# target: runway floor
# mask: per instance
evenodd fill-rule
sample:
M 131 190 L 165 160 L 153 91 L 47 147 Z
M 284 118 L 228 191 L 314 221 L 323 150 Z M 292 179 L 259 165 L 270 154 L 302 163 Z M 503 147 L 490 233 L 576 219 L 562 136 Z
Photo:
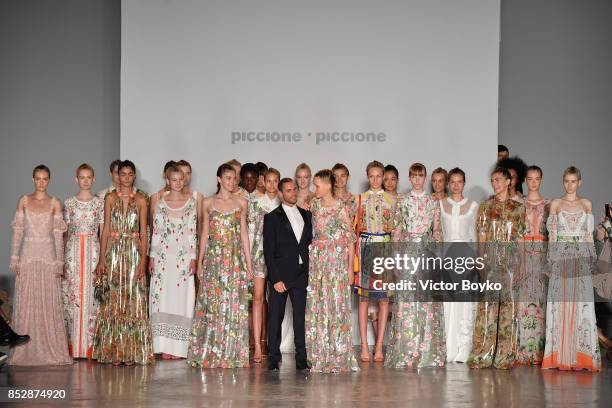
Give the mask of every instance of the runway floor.
M 384 406 L 425 408 L 430 407 L 503 407 L 507 406 L 534 407 L 555 406 L 612 407 L 612 371 L 609 366 L 599 373 L 544 371 L 537 367 L 518 367 L 509 371 L 491 369 L 470 370 L 463 364 L 452 364 L 440 369 L 402 370 L 384 369 L 381 364 L 363 364 L 360 372 L 345 374 L 322 374 L 297 372 L 291 355 L 285 355 L 281 371 L 268 372 L 264 363 L 248 369 L 226 370 L 201 370 L 188 367 L 184 360 L 166 361 L 158 360 L 154 366 L 115 367 L 81 360 L 71 366 L 26 368 L 4 366 L 0 371 L 0 387 L 30 388 L 63 388 L 68 390 L 70 400 L 49 406 L 176 407 L 237 406 L 268 407 L 319 407 L 330 406 L 373 407 Z

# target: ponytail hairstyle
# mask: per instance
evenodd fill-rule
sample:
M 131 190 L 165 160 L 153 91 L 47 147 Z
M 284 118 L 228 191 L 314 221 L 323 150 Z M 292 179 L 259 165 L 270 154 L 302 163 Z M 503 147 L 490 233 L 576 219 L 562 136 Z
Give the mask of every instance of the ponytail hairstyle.
M 43 171 L 47 173 L 49 178 L 51 178 L 51 174 L 50 170 L 46 165 L 42 164 L 40 164 L 34 168 L 32 173 L 32 177 L 35 177 L 36 173 L 40 171 Z
M 331 190 L 332 196 L 335 196 L 334 188 L 336 181 L 336 179 L 334 175 L 332 170 L 328 169 L 322 169 L 324 170 L 319 170 L 314 176 L 314 178 L 319 178 L 317 179 L 323 180 L 331 185 Z
M 220 178 L 224 174 L 227 172 L 234 172 L 235 174 L 235 170 L 230 163 L 222 163 L 218 168 L 216 175 Z M 220 191 L 220 184 L 221 183 L 217 182 L 217 189 L 216 193 L 218 194 Z

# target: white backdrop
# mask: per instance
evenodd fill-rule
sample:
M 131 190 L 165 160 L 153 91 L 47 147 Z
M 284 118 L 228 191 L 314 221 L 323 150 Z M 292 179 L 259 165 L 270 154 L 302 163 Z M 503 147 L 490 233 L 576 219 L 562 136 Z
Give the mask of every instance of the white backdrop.
M 216 184 L 215 173 L 219 164 L 235 157 L 242 162 L 260 160 L 279 169 L 284 176 L 292 176 L 296 165 L 305 160 L 315 171 L 343 161 L 353 173 L 349 188 L 355 193 L 365 187 L 365 166 L 372 158 L 400 168 L 400 191 L 408 190 L 407 169 L 414 160 L 424 163 L 428 168 L 461 166 L 466 171 L 472 197 L 479 198 L 472 188 L 478 185 L 487 188 L 487 173 L 496 154 L 498 120 L 499 0 L 481 0 L 319 1 L 283 1 L 123 0 L 122 7 L 121 156 L 136 162 L 142 187 L 152 191 L 162 186 L 161 169 L 166 160 L 185 158 L 194 165 L 194 188 L 211 194 Z M 233 132 L 272 132 L 300 134 L 300 142 L 232 141 Z M 315 143 L 319 132 L 371 133 L 386 140 L 371 142 L 344 141 Z
M 208 194 L 214 192 L 217 165 L 235 157 L 243 163 L 261 161 L 279 169 L 284 176 L 292 176 L 296 165 L 305 160 L 314 171 L 343 161 L 353 173 L 349 187 L 355 194 L 365 188 L 365 165 L 373 159 L 396 165 L 400 171 L 400 192 L 408 190 L 407 169 L 413 161 L 423 162 L 431 172 L 432 168 L 461 166 L 467 173 L 469 196 L 480 200 L 488 189 L 488 172 L 497 155 L 500 0 L 406 0 L 377 2 L 365 0 L 291 1 L 123 0 L 122 5 L 121 122 L 121 157 L 136 162 L 140 186 L 151 192 L 162 186 L 162 166 L 169 159 L 187 159 L 194 166 L 193 188 Z M 320 141 L 321 135 L 338 136 L 359 139 L 370 133 L 376 141 Z M 291 141 L 278 141 L 279 134 L 290 135 Z

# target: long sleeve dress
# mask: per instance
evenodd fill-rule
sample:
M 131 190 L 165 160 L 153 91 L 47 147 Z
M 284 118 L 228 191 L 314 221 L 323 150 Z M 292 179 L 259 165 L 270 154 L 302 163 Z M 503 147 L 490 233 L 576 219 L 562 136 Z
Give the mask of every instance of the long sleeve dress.
M 454 301 L 452 302 L 444 302 L 444 309 L 446 340 L 446 357 L 448 362 L 466 362 L 471 350 L 476 306 L 474 302 L 464 302 Z M 448 245 L 459 242 L 472 243 L 463 248 L 470 250 L 477 241 L 476 228 L 476 219 L 478 212 L 478 204 L 466 198 L 460 201 L 455 201 L 449 197 L 439 201 L 440 205 L 442 237 L 444 242 Z
M 72 197 L 66 200 L 64 206 L 64 219 L 68 227 L 65 255 L 66 272 L 62 282 L 62 294 L 66 324 L 68 331 L 68 339 L 69 351 L 73 358 L 92 358 L 93 337 L 99 304 L 94 292 L 94 271 L 100 258 L 100 243 L 98 237 L 99 230 L 104 221 L 104 201 L 95 195 L 91 200 L 84 202 Z
M 18 265 L 18 272 L 15 283 L 15 295 L 13 319 L 13 329 L 18 333 L 26 333 L 30 335 L 31 341 L 12 348 L 8 365 L 32 366 L 37 365 L 65 365 L 73 363 L 69 353 L 61 297 L 61 287 L 60 278 L 64 260 L 63 233 L 67 230 L 61 214 L 54 211 L 55 197 L 51 201 L 50 209 L 40 212 L 29 209 L 29 197 L 22 197 L 24 210 L 16 212 L 13 222 L 13 239 L 11 263 Z
M 411 291 L 404 291 L 395 295 L 392 311 L 391 328 L 385 361 L 385 366 L 393 368 L 415 368 L 431 366 L 440 367 L 444 365 L 446 357 L 444 321 L 444 310 L 442 302 L 422 301 L 415 299 Z M 395 245 L 401 245 L 414 255 L 418 256 L 429 242 L 439 240 L 438 224 L 439 220 L 439 205 L 429 194 L 412 192 L 399 197 L 395 219 L 395 227 L 392 234 Z M 414 276 L 419 276 L 418 270 Z
M 563 370 L 580 370 L 599 371 L 601 367 L 601 358 L 597 333 L 592 276 L 593 262 L 595 258 L 595 250 L 592 236 L 594 227 L 593 216 L 583 211 L 575 212 L 561 211 L 557 214 L 550 214 L 547 224 L 550 235 L 549 258 L 551 267 L 546 310 L 546 343 L 542 365 L 542 369 L 557 368 Z
M 196 198 L 195 193 L 179 208 L 170 208 L 163 198 L 158 201 L 154 210 L 153 227 L 150 255 L 154 268 L 150 285 L 149 309 L 152 326 L 153 344 L 153 353 L 164 353 L 179 357 L 186 357 L 189 343 L 195 304 L 195 283 L 194 276 L 190 274 L 190 262 L 197 259 L 197 217 Z
M 359 370 L 353 350 L 351 289 L 348 276 L 348 257 L 349 246 L 354 245 L 355 238 L 352 228 L 352 223 L 345 203 L 339 200 L 330 208 L 323 207 L 320 200 L 312 199 L 310 208 L 313 214 L 313 238 L 309 255 L 310 263 L 309 280 L 307 296 L 305 329 L 308 354 L 312 364 L 312 371 L 321 372 L 342 372 Z
M 518 338 L 518 318 L 515 283 L 520 271 L 521 258 L 519 241 L 527 230 L 525 219 L 525 208 L 523 204 L 511 199 L 500 201 L 493 197 L 481 203 L 478 213 L 477 231 L 485 237 L 484 250 L 487 266 L 487 279 L 502 284 L 502 291 L 478 302 L 472 344 L 472 350 L 467 362 L 470 368 L 484 368 L 493 366 L 500 369 L 511 369 L 514 365 L 517 356 Z

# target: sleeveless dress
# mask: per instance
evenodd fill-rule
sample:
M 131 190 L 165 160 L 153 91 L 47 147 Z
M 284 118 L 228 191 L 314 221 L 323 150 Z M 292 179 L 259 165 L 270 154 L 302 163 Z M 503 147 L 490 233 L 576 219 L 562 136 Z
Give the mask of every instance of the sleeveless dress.
M 547 269 L 546 255 L 548 235 L 546 228 L 546 223 L 549 213 L 549 200 L 543 198 L 540 202 L 533 204 L 525 198 L 524 203 L 526 210 L 526 219 L 530 230 L 525 236 L 525 276 L 519 290 L 518 316 L 519 322 L 519 335 L 517 361 L 520 364 L 541 364 L 543 357 L 545 343 L 546 287 L 547 280 L 545 273 Z
M 73 363 L 68 351 L 61 296 L 60 276 L 63 264 L 63 233 L 67 230 L 61 214 L 53 214 L 55 198 L 52 199 L 49 210 L 41 212 L 30 211 L 28 207 L 29 198 L 24 196 L 24 212 L 17 210 L 12 225 L 14 233 L 13 239 L 12 262 L 18 263 L 18 273 L 15 283 L 15 295 L 13 319 L 13 329 L 18 333 L 30 334 L 30 342 L 11 348 L 9 365 L 33 366 L 38 365 L 67 365 Z
M 191 332 L 192 336 L 187 358 L 187 363 L 194 367 L 209 368 L 236 368 L 249 366 L 248 300 L 249 296 L 247 274 L 241 239 L 241 209 L 238 208 L 224 213 L 212 208 L 209 218 L 209 235 L 204 260 L 202 282 L 200 286 Z
M 72 197 L 66 200 L 64 204 L 64 219 L 68 227 L 65 256 L 66 272 L 62 282 L 62 295 L 68 338 L 69 352 L 73 358 L 91 358 L 92 354 L 93 335 L 99 303 L 94 294 L 94 272 L 99 260 L 100 243 L 98 237 L 98 231 L 104 220 L 104 201 L 95 195 L 91 200 L 84 202 Z
M 322 206 L 320 200 L 315 198 L 311 202 L 311 209 L 313 216 L 313 238 L 309 255 L 310 263 L 309 280 L 307 295 L 305 329 L 308 354 L 312 364 L 312 372 L 338 372 L 355 371 L 359 369 L 353 350 L 351 287 L 348 283 L 348 249 L 355 241 L 348 209 L 343 201 L 338 200 L 335 206 L 328 208 Z
M 195 281 L 189 270 L 191 261 L 197 259 L 197 220 L 196 199 L 194 194 L 179 208 L 170 208 L 163 197 L 158 201 L 154 212 L 152 240 L 150 254 L 151 259 L 154 263 L 154 269 L 151 279 L 151 288 L 149 304 L 153 338 L 153 348 L 155 353 L 165 353 L 180 357 L 186 357 L 188 348 L 195 302 Z
M 134 197 L 121 197 L 116 200 L 111 208 L 110 225 L 104 227 L 110 229 L 105 257 L 105 272 L 100 282 L 96 285 L 101 298 L 94 336 L 93 358 L 104 363 L 118 363 L 123 362 L 143 364 L 154 363 L 151 335 L 151 327 L 147 312 L 147 303 L 148 297 L 145 277 L 137 280 L 136 275 L 141 256 L 139 251 L 140 241 L 139 233 L 140 229 L 138 208 Z M 128 199 L 127 208 L 124 212 L 123 199 Z
M 598 339 L 594 303 L 594 293 L 592 279 L 592 271 L 595 252 L 592 236 L 594 225 L 593 216 L 582 211 L 576 212 L 561 211 L 557 214 L 548 216 L 547 227 L 550 234 L 549 259 L 551 267 L 546 310 L 546 342 L 542 364 L 542 369 L 557 368 L 563 370 L 578 370 L 599 371 L 601 367 L 601 358 Z

